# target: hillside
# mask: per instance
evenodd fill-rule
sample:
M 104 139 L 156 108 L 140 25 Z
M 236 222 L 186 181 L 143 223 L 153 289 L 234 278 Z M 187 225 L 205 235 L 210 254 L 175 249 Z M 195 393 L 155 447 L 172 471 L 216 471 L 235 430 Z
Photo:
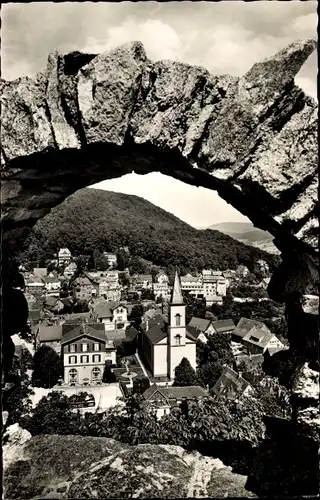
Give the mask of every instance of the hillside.
M 166 268 L 171 265 L 180 267 L 180 272 L 192 271 L 199 268 L 208 267 L 224 269 L 235 268 L 242 263 L 252 269 L 256 260 L 263 258 L 273 267 L 277 258 L 267 253 L 242 244 L 229 236 L 214 230 L 196 230 L 173 215 L 163 210 L 142 198 L 136 196 L 86 188 L 75 193 L 54 209 L 36 224 L 25 243 L 24 249 L 19 256 L 24 260 L 31 261 L 51 258 L 60 247 L 67 246 L 75 256 L 82 254 L 91 254 L 93 250 L 100 251 L 117 251 L 119 246 L 128 246 L 132 255 L 138 256 Z
M 245 244 L 253 246 L 269 252 L 275 254 L 279 252 L 273 243 L 273 237 L 267 232 L 257 228 L 255 228 L 251 222 L 225 222 L 212 225 L 207 229 L 217 230 L 232 237 L 233 238 Z

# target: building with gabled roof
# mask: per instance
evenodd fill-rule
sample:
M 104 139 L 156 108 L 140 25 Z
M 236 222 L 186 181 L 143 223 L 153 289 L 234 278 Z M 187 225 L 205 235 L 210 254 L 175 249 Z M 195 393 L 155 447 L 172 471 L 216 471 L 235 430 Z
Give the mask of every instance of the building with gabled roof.
M 248 334 L 252 329 L 258 329 L 263 330 L 267 332 L 271 332 L 270 331 L 266 325 L 262 322 L 252 319 L 250 319 L 242 317 L 239 321 L 234 330 L 232 333 L 233 340 L 238 341 L 238 342 L 242 340 L 244 336 Z
M 101 383 L 105 364 L 107 360 L 113 366 L 116 361 L 116 348 L 111 339 L 107 339 L 104 329 L 99 323 L 85 323 L 77 324 L 73 328 L 64 332 L 61 339 L 61 343 L 64 371 L 64 382 L 71 385 L 93 385 Z
M 146 365 L 154 377 L 166 377 L 171 381 L 174 377 L 174 371 L 184 357 L 188 359 L 192 367 L 196 370 L 196 344 L 197 340 L 190 331 L 186 328 L 186 306 L 183 299 L 179 277 L 176 272 L 171 298 L 169 305 L 169 313 L 168 318 L 163 315 L 158 314 L 152 318 L 145 319 L 141 326 L 141 339 L 139 347 L 140 354 Z
M 67 248 L 61 248 L 58 252 L 58 264 L 61 265 L 69 265 L 69 264 L 71 261 L 72 256 L 70 250 Z
M 232 319 L 222 319 L 224 320 L 220 320 L 212 321 L 212 325 L 215 333 L 217 333 L 232 334 L 235 328 L 235 325 Z
M 280 340 L 273 334 L 262 329 L 254 328 L 249 331 L 242 339 L 242 343 L 247 351 L 247 353 L 256 354 L 263 354 L 267 348 L 284 348 L 284 346 Z
M 130 323 L 127 318 L 128 314 L 128 310 L 127 306 L 123 304 L 118 302 L 109 301 L 102 299 L 93 304 L 92 309 L 92 314 L 95 319 L 99 322 L 103 323 L 106 331 L 113 330 L 121 329 L 125 329 Z
M 143 394 L 143 397 L 147 404 L 148 409 L 152 411 L 156 411 L 157 417 L 160 418 L 164 415 L 170 413 L 171 409 L 178 406 L 184 401 L 193 401 L 209 397 L 208 392 L 203 388 L 199 386 L 175 387 L 160 387 L 156 384 L 152 384 Z
M 221 375 L 216 383 L 212 389 L 214 394 L 219 397 L 222 396 L 226 397 L 229 399 L 237 399 L 245 395 L 249 395 L 253 390 L 251 385 L 238 373 L 233 370 L 226 365 Z

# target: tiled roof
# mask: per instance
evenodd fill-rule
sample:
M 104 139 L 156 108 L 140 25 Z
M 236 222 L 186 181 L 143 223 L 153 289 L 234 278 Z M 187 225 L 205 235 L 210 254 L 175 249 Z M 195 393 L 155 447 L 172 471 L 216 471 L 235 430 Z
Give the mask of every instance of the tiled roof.
M 124 330 L 123 329 L 119 330 L 121 329 L 117 330 L 109 330 L 105 332 L 105 335 L 108 340 L 113 340 L 116 342 L 117 342 L 121 343 L 123 339 L 126 339 L 126 335 Z
M 167 337 L 167 332 L 159 326 L 155 325 L 153 326 L 151 326 L 145 333 L 146 335 L 150 340 L 153 344 L 157 344 L 160 340 L 162 340 Z
M 140 281 L 148 281 L 152 282 L 152 275 L 150 274 L 141 274 L 137 276 L 137 280 Z
M 180 400 L 184 398 L 190 399 L 194 399 L 198 397 L 208 397 L 209 395 L 207 391 L 201 387 L 197 386 L 177 387 L 160 387 L 154 384 L 144 391 L 143 395 L 146 400 L 150 400 L 157 392 L 161 400 L 163 398 L 169 400 Z
M 77 338 L 84 336 L 92 337 L 101 341 L 106 341 L 106 337 L 104 329 L 102 330 L 99 324 L 93 324 L 95 323 L 90 324 L 83 323 L 83 324 L 74 326 L 75 328 L 62 334 L 61 344 L 63 344 Z
M 41 317 L 41 310 L 39 309 L 31 309 L 29 310 L 29 314 L 28 316 L 30 321 L 40 321 Z
M 151 309 L 147 310 L 144 314 L 144 318 L 149 319 L 153 318 L 155 316 L 160 313 L 155 309 Z
M 251 329 L 243 338 L 243 341 L 245 341 L 257 346 L 265 347 L 274 335 L 270 332 L 267 332 L 263 330 L 257 328 L 253 328 L 255 329 Z
M 233 334 L 234 334 L 242 338 L 248 333 L 249 333 L 252 328 L 256 329 L 258 328 L 266 331 L 270 331 L 265 324 L 256 320 L 245 318 L 241 318 L 238 323 L 233 332 Z
M 214 386 L 213 389 L 214 394 L 218 396 L 222 396 L 221 395 L 233 398 L 241 395 L 250 384 L 232 369 L 228 367 L 225 367 L 222 374 Z
M 66 317 L 65 323 L 69 324 L 78 323 L 82 321 L 86 318 L 90 319 L 90 314 L 89 312 L 86 312 L 82 313 L 76 313 L 68 314 Z
M 49 296 L 45 299 L 44 304 L 49 307 L 53 307 L 56 306 L 57 302 L 61 300 L 57 297 L 53 297 Z
M 198 282 L 199 280 L 199 278 L 197 277 L 193 277 L 192 275 L 188 274 L 186 275 L 181 277 L 181 282 Z
M 58 325 L 48 326 L 40 325 L 39 328 L 39 334 L 38 332 L 39 341 L 42 342 L 57 341 L 61 339 L 62 335 L 62 325 Z
M 125 331 L 125 335 L 132 340 L 134 340 L 137 336 L 139 333 L 137 329 L 132 326 L 129 326 Z
M 212 325 L 216 331 L 217 333 L 221 332 L 233 330 L 235 329 L 235 325 L 232 319 L 228 319 L 224 320 L 220 320 L 214 321 L 213 320 Z
M 81 286 L 87 286 L 91 285 L 91 283 L 89 279 L 87 278 L 82 277 L 82 278 L 79 277 L 74 280 L 73 284 L 76 286 L 80 285 Z
M 198 329 L 194 327 L 190 326 L 190 323 L 186 328 L 188 334 L 192 336 L 194 339 L 198 339 L 199 335 L 202 333 L 201 330 Z
M 102 299 L 101 301 L 96 303 L 93 307 L 93 310 L 95 314 L 97 314 L 98 318 L 109 318 L 113 316 L 113 310 L 120 306 L 126 309 L 127 309 L 127 307 L 119 302 L 109 301 Z
M 206 331 L 210 324 L 210 320 L 205 319 L 201 318 L 193 317 L 192 318 L 189 323 L 189 326 L 196 328 L 201 331 L 204 332 Z

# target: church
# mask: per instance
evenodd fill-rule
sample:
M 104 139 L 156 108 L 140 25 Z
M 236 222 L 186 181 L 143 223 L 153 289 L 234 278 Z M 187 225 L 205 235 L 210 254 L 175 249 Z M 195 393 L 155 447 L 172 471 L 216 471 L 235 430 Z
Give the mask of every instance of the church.
M 188 330 L 186 326 L 186 307 L 182 295 L 179 277 L 176 271 L 174 282 L 168 313 L 168 317 L 160 314 L 152 318 L 147 320 L 141 325 L 142 331 L 139 348 L 140 354 L 146 366 L 151 372 L 153 377 L 165 377 L 171 380 L 174 380 L 175 369 L 184 357 L 188 359 L 192 367 L 196 370 L 196 339 Z

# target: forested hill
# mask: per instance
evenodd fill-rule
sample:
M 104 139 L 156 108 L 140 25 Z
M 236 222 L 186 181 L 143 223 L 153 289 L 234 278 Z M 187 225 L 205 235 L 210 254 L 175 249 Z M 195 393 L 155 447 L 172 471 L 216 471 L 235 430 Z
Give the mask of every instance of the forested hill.
M 74 256 L 90 254 L 94 251 L 116 251 L 121 246 L 128 246 L 131 253 L 166 268 L 171 265 L 179 266 L 181 272 L 193 271 L 205 267 L 224 269 L 235 268 L 242 263 L 252 269 L 256 260 L 263 258 L 273 267 L 278 258 L 263 251 L 245 245 L 218 231 L 195 229 L 171 214 L 140 197 L 89 188 L 85 188 L 75 193 L 54 209 L 46 216 L 37 222 L 25 243 L 24 249 L 19 256 L 26 260 L 31 261 L 51 258 L 60 247 L 68 247 Z

